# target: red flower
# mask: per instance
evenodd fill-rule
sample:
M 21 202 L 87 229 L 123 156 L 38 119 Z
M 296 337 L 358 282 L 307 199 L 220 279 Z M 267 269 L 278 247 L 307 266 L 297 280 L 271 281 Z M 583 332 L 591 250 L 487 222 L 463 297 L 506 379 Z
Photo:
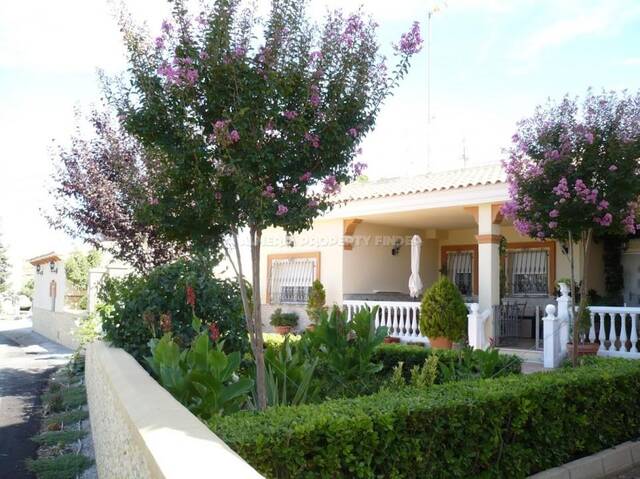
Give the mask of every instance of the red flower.
M 196 301 L 196 297 L 195 292 L 192 286 L 191 285 L 187 285 L 186 290 L 186 298 L 187 304 L 191 305 L 192 308 L 195 307 Z
M 219 338 L 221 334 L 216 322 L 212 322 L 209 327 L 211 340 L 215 343 Z

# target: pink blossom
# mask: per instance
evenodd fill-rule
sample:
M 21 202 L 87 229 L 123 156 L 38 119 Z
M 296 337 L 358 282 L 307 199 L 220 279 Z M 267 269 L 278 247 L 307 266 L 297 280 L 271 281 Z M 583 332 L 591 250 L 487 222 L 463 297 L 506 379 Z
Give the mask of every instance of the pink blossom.
M 335 176 L 331 175 L 323 180 L 323 192 L 326 194 L 337 194 L 340 190 L 340 186 L 337 181 Z
M 286 119 L 291 120 L 297 118 L 298 114 L 297 112 L 288 110 L 283 112 L 283 115 Z
M 173 30 L 173 26 L 169 21 L 165 20 L 163 20 L 161 27 L 162 31 L 166 34 L 168 34 Z
M 400 43 L 395 48 L 404 54 L 409 56 L 417 53 L 421 51 L 423 43 L 420 30 L 420 25 L 418 21 L 414 22 L 410 31 L 401 35 Z
M 320 140 L 318 136 L 317 135 L 310 132 L 306 132 L 308 133 L 305 133 L 304 138 L 310 143 L 313 148 L 319 148 L 320 146 Z
M 557 228 L 558 224 L 556 221 L 551 221 L 553 222 L 549 222 L 548 225 L 550 229 L 554 229 Z
M 312 173 L 308 171 L 299 177 L 299 179 L 301 182 L 305 182 L 309 181 L 312 176 Z
M 353 164 L 354 175 L 357 176 L 361 176 L 364 171 L 368 166 L 366 163 L 361 162 L 357 162 Z
M 610 172 L 614 172 L 618 170 L 618 167 L 616 165 L 612 164 L 608 169 Z
M 311 61 L 313 62 L 317 60 L 322 59 L 322 55 L 321 51 L 317 50 L 316 51 L 312 51 L 309 56 L 310 60 Z
M 218 201 L 220 201 L 222 198 L 222 193 L 220 191 L 216 191 L 214 194 L 214 198 Z
M 560 153 L 559 151 L 554 149 L 546 155 L 545 156 L 552 160 L 556 160 L 560 158 Z
M 267 185 L 262 193 L 262 196 L 269 198 L 273 198 L 276 196 L 274 192 L 274 189 L 272 185 Z
M 155 44 L 156 48 L 161 49 L 163 49 L 165 44 L 164 43 L 164 38 L 160 36 L 155 39 Z
M 569 198 L 570 196 L 568 185 L 568 183 L 565 177 L 562 177 L 559 182 L 557 186 L 552 189 L 553 193 L 558 196 L 564 197 L 565 198 Z
M 276 213 L 277 216 L 282 216 L 288 213 L 288 207 L 282 204 L 278 204 L 277 210 Z
M 235 129 L 231 131 L 229 136 L 231 141 L 234 143 L 238 142 L 240 140 L 240 136 L 237 130 L 236 131 Z
M 353 137 L 354 138 L 356 138 L 358 134 L 358 130 L 355 128 L 350 128 L 347 133 L 349 135 Z
M 586 132 L 584 138 L 585 136 L 585 139 L 588 144 L 592 144 L 594 141 L 594 137 L 593 133 L 589 132 Z
M 549 216 L 552 218 L 557 218 L 559 216 L 560 212 L 556 209 L 549 211 Z
M 199 58 L 204 61 L 208 59 L 209 58 L 209 54 L 205 51 L 201 51 L 199 54 Z
M 608 208 L 609 206 L 609 202 L 606 200 L 604 199 L 599 202 L 597 210 L 601 211 Z
M 316 208 L 319 206 L 319 202 L 313 198 L 309 200 L 307 206 L 310 208 Z

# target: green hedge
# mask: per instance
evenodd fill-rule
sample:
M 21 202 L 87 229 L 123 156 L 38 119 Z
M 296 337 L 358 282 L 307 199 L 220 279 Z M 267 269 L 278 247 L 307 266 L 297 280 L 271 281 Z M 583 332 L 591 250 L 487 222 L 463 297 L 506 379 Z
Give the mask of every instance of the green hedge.
M 408 375 L 411 368 L 417 365 L 421 367 L 430 355 L 435 354 L 439 357 L 440 368 L 437 383 L 444 382 L 443 374 L 446 367 L 460 377 L 466 376 L 470 377 L 475 375 L 486 378 L 518 373 L 521 371 L 522 360 L 514 355 L 505 355 L 467 348 L 460 350 L 437 350 L 419 346 L 399 344 L 384 344 L 377 348 L 373 361 L 383 363 L 383 373 L 389 373 L 401 360 L 404 364 L 404 371 Z
M 401 392 L 384 392 L 358 398 L 328 401 L 319 405 L 274 408 L 262 413 L 243 412 L 214 420 L 209 425 L 224 441 L 268 478 L 321 478 L 426 477 L 434 478 L 469 477 L 523 477 L 637 437 L 640 432 L 640 361 L 609 359 L 575 369 L 529 375 L 512 375 L 495 379 L 457 382 L 434 386 L 426 390 L 408 388 Z

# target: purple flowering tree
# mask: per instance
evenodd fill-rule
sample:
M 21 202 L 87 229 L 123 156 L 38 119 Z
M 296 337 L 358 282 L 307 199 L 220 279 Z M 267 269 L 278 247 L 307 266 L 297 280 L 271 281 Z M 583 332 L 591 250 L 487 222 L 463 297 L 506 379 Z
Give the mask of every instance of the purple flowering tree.
M 577 245 L 583 264 L 580 285 L 581 299 L 577 317 L 581 318 L 586 306 L 588 286 L 586 273 L 590 260 L 589 249 L 594 237 L 635 234 L 640 227 L 636 223 L 640 190 L 640 94 L 614 93 L 593 94 L 590 90 L 581 106 L 568 96 L 558 103 L 537 108 L 533 116 L 520 122 L 514 136 L 509 158 L 504 164 L 509 185 L 510 199 L 503 208 L 503 213 L 513 219 L 515 228 L 522 234 L 538 239 L 556 239 L 566 244 L 571 265 L 572 297 L 576 297 L 574 258 L 574 245 Z M 579 327 L 573 327 L 574 358 L 579 340 Z
M 54 176 L 51 190 L 52 204 L 46 215 L 50 225 L 97 248 L 105 248 L 116 257 L 129 263 L 137 270 L 143 272 L 174 259 L 183 252 L 183 246 L 165 240 L 159 233 L 157 227 L 144 221 L 137 213 L 146 202 L 153 201 L 147 174 L 149 166 L 153 164 L 152 156 L 146 154 L 135 139 L 125 132 L 108 112 L 94 109 L 88 119 L 93 131 L 92 138 L 84 138 L 79 131 L 72 137 L 70 147 L 59 147 L 55 152 L 58 167 Z
M 411 56 L 421 50 L 422 42 L 417 22 L 395 47 L 396 65 L 389 73 L 376 38 L 376 24 L 360 12 L 346 16 L 339 12 L 328 13 L 321 27 L 308 22 L 305 0 L 274 0 L 263 30 L 258 33 L 252 11 L 239 9 L 239 0 L 217 0 L 196 17 L 190 14 L 182 0 L 173 1 L 173 16 L 162 24 L 161 33 L 153 40 L 126 21 L 122 24 L 130 62 L 129 82 L 113 95 L 125 128 L 161 158 L 151 177 L 157 200 L 145 208 L 145 214 L 170 240 L 215 242 L 221 234 L 233 236 L 237 249 L 238 229 L 246 227 L 251 235 L 253 301 L 249 300 L 243 281 L 239 280 L 257 373 L 256 379 L 259 408 L 266 407 L 260 299 L 260 252 L 262 231 L 274 225 L 293 233 L 312 226 L 313 219 L 331 206 L 331 197 L 340 190 L 340 184 L 354 180 L 367 166 L 357 160 L 362 139 L 373 127 L 384 100 L 407 72 Z

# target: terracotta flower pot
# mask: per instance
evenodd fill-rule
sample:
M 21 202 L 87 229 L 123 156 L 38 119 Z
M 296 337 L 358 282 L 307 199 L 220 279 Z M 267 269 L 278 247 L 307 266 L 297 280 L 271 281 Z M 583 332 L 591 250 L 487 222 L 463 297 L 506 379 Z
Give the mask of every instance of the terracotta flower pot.
M 277 334 L 284 335 L 291 333 L 292 327 L 290 326 L 274 326 L 274 329 Z
M 400 343 L 400 338 L 388 336 L 384 338 L 384 343 L 387 344 Z
M 452 341 L 445 337 L 437 337 L 433 338 L 430 338 L 430 342 L 431 348 L 436 349 L 452 349 Z
M 591 343 L 578 343 L 578 351 L 577 356 L 596 356 L 599 349 L 599 344 L 595 342 Z M 567 351 L 570 357 L 573 350 L 573 343 L 567 343 Z

